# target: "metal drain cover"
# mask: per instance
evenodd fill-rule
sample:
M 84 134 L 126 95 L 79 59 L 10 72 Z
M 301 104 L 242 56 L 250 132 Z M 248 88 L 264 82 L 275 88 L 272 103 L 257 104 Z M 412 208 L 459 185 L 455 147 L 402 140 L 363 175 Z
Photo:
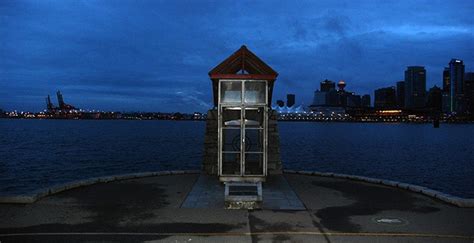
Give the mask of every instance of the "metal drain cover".
M 389 225 L 398 226 L 407 225 L 408 223 L 408 221 L 404 219 L 393 217 L 376 217 L 378 218 L 373 218 L 372 221 L 378 224 L 385 225 Z

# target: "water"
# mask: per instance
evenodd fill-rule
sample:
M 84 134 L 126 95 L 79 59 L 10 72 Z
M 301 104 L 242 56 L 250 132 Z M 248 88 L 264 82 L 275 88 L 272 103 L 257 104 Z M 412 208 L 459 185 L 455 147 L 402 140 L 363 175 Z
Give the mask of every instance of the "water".
M 205 122 L 181 121 L 128 121 L 122 120 L 100 121 L 76 120 L 0 120 L 0 196 L 30 193 L 42 188 L 77 180 L 101 176 L 140 172 L 166 170 L 200 169 L 205 127 Z M 474 198 L 474 135 L 474 126 L 441 124 L 441 128 L 435 129 L 429 124 L 302 123 L 298 122 L 280 122 L 281 150 L 285 168 L 299 170 L 313 170 L 361 175 L 394 180 L 421 185 L 463 197 Z

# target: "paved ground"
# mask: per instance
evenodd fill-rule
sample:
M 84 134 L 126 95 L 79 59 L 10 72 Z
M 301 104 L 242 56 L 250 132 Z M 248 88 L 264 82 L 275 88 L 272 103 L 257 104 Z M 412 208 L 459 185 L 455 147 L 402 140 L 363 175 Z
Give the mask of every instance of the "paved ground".
M 218 178 L 214 176 L 200 175 L 181 207 L 184 208 L 224 208 L 224 187 L 223 183 L 219 182 Z M 263 185 L 263 198 L 265 198 L 262 207 L 264 209 L 299 210 L 305 210 L 305 207 L 296 194 L 289 185 L 285 177 L 283 176 L 272 176 L 267 178 L 267 180 Z
M 155 241 L 176 242 L 272 242 L 277 241 L 302 242 L 474 242 L 474 208 L 458 208 L 428 197 L 399 189 L 348 180 L 311 176 L 287 174 L 285 179 L 305 206 L 307 210 L 227 210 L 219 208 L 183 208 L 182 205 L 200 175 L 178 175 L 162 176 L 113 182 L 75 189 L 47 197 L 35 203 L 26 205 L 0 204 L 0 242 L 113 242 L 117 241 L 132 242 L 151 242 Z

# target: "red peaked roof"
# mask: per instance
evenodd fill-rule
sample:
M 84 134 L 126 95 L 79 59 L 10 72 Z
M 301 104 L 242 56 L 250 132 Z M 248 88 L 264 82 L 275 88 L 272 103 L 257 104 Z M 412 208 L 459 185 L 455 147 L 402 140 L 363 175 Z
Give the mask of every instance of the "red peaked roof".
M 269 104 L 270 106 L 274 80 L 275 81 L 279 73 L 275 71 L 258 57 L 243 45 L 243 46 L 210 71 L 209 75 L 213 83 L 214 99 L 214 105 L 217 106 L 218 96 L 217 98 L 218 79 L 234 79 L 257 80 L 268 80 L 270 89 L 269 92 Z

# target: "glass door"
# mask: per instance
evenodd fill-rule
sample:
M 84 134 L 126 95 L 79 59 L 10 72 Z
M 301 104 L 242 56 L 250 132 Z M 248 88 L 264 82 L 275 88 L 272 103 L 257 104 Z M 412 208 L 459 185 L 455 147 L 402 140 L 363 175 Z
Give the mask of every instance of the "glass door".
M 244 113 L 245 120 L 244 125 L 244 140 L 244 145 L 243 149 L 244 154 L 243 159 L 244 157 L 244 176 L 264 176 L 264 161 L 265 157 L 264 154 L 266 139 L 264 127 L 265 107 L 253 107 L 251 108 L 245 108 Z
M 242 133 L 241 124 L 242 116 L 241 107 L 221 107 L 222 114 L 221 131 L 221 175 L 236 175 L 240 176 L 242 171 Z
M 266 168 L 266 146 L 267 140 L 266 121 L 267 103 L 266 105 L 267 89 L 267 85 L 265 81 L 256 81 L 220 80 L 219 85 L 219 160 L 220 175 L 225 176 L 265 176 Z

